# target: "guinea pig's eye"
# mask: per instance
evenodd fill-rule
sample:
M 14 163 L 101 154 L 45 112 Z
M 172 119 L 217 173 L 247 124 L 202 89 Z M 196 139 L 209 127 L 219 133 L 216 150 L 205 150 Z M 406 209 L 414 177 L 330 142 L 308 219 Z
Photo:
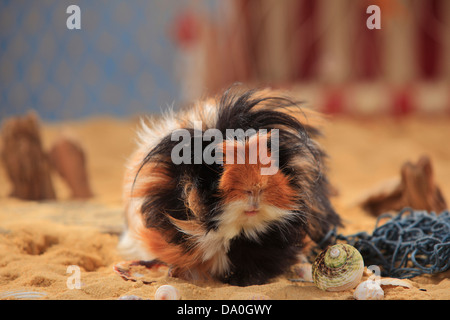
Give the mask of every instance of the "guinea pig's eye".
M 252 195 L 253 194 L 252 191 L 248 191 L 248 190 L 244 192 L 248 195 Z

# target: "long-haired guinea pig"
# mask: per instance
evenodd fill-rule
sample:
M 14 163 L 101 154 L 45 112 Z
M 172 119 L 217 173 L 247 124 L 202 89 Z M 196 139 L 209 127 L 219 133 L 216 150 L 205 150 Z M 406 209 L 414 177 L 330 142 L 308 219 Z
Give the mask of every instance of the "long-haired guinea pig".
M 314 139 L 321 132 L 306 121 L 305 112 L 292 100 L 272 90 L 243 90 L 232 87 L 220 97 L 199 102 L 191 108 L 177 112 L 170 111 L 160 118 L 143 122 L 137 149 L 129 160 L 125 177 L 124 194 L 126 210 L 126 230 L 119 243 L 119 249 L 126 259 L 158 260 L 170 266 L 172 275 L 188 279 L 214 279 L 240 286 L 264 283 L 288 270 L 314 244 L 319 243 L 330 229 L 341 225 L 340 219 L 330 204 L 330 187 L 325 172 L 324 159 L 326 155 Z

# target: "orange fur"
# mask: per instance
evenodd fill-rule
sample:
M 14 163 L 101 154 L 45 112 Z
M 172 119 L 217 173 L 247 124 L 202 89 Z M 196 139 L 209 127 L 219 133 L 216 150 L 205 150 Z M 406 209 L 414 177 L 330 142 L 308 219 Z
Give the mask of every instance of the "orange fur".
M 210 279 L 209 271 L 213 262 L 214 261 L 203 261 L 202 257 L 202 253 L 198 248 L 194 248 L 188 252 L 185 252 L 182 247 L 168 243 L 165 239 L 163 234 L 153 229 L 141 229 L 138 235 L 149 251 L 154 253 L 158 258 L 160 260 L 168 264 L 177 267 L 172 270 L 172 275 L 192 279 Z
M 248 192 L 261 192 L 261 200 L 276 206 L 282 209 L 288 209 L 292 208 L 295 197 L 295 191 L 290 187 L 288 178 L 279 171 L 272 175 L 261 175 L 261 168 L 270 166 L 266 161 L 272 157 L 267 150 L 267 145 L 263 143 L 259 143 L 259 135 L 251 137 L 244 147 L 238 142 L 224 142 L 225 148 L 234 148 L 234 152 L 235 160 L 233 164 L 227 164 L 227 152 L 224 153 L 225 160 L 224 163 L 224 172 L 219 184 L 219 189 L 222 190 L 226 203 L 238 200 L 245 200 L 248 196 Z M 258 155 L 256 164 L 250 164 L 250 150 L 257 145 Z M 245 157 L 245 164 L 240 164 L 236 162 L 239 157 Z
M 165 168 L 154 163 L 149 163 L 142 167 L 139 173 L 139 175 L 134 184 L 134 176 L 133 181 L 134 185 L 132 185 L 130 192 L 130 196 L 133 198 L 138 198 L 150 195 L 154 192 L 158 192 L 161 188 L 170 189 L 175 187 L 171 181 L 167 179 L 168 173 Z
M 194 185 L 190 182 L 186 181 L 184 186 L 185 204 L 186 208 L 187 208 L 198 218 L 200 218 L 201 214 L 203 211 L 203 206 L 197 191 L 193 186 Z

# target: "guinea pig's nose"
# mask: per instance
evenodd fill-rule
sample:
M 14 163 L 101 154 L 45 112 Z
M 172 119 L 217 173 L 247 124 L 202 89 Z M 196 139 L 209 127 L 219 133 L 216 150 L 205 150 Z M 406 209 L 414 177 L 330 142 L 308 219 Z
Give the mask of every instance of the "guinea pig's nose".
M 253 210 L 257 210 L 259 209 L 260 201 L 260 191 L 258 190 L 251 190 L 253 191 L 249 192 L 249 207 Z

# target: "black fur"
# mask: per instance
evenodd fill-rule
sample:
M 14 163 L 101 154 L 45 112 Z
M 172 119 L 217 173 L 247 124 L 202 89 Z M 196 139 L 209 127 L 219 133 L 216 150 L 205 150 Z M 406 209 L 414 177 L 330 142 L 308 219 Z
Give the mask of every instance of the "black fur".
M 303 237 L 303 232 L 298 232 L 305 227 L 303 222 L 299 217 L 289 223 L 282 225 L 278 222 L 272 224 L 270 229 L 259 237 L 257 241 L 249 239 L 243 236 L 237 237 L 231 241 L 230 248 L 228 256 L 232 265 L 230 272 L 223 279 L 223 281 L 233 285 L 245 286 L 265 283 L 274 277 L 278 276 L 288 270 L 289 267 L 297 261 L 297 257 L 303 246 L 301 241 Z

